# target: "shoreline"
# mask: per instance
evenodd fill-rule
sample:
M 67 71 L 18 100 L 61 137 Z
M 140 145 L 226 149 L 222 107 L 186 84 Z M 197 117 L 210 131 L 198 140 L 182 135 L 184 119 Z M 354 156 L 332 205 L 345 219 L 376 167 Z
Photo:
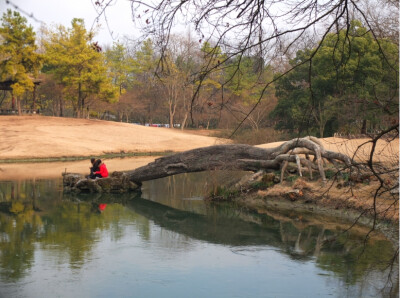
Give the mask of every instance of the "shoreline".
M 275 212 L 280 216 L 284 215 L 300 224 L 306 224 L 311 221 L 315 222 L 318 217 L 321 223 L 330 219 L 340 219 L 344 225 L 351 226 L 356 220 L 358 225 L 368 228 L 372 228 L 373 218 L 368 212 L 371 207 L 370 202 L 361 195 L 359 200 L 363 205 L 357 205 L 354 197 L 343 197 L 347 190 L 341 188 L 340 193 L 336 189 L 324 197 L 320 196 L 324 191 L 319 180 L 315 181 L 302 181 L 298 179 L 297 184 L 302 187 L 303 195 L 292 198 L 288 195 L 288 191 L 295 190 L 296 184 L 286 182 L 280 183 L 266 189 L 253 190 L 248 192 L 243 192 L 227 200 L 216 200 L 212 203 L 227 203 L 238 208 L 244 208 L 257 213 L 264 213 L 269 215 Z M 63 172 L 71 172 L 85 174 L 89 169 L 89 159 L 82 160 L 42 163 L 12 163 L 0 164 L 0 181 L 21 180 L 61 179 Z M 148 156 L 120 157 L 104 160 L 110 172 L 117 171 L 128 171 L 154 161 L 157 156 Z M 388 218 L 384 219 L 378 217 L 378 223 L 375 228 L 389 238 L 398 240 L 398 216 L 397 220 Z M 354 191 L 360 191 L 359 187 L 366 187 L 365 185 L 359 184 L 354 187 Z M 392 208 L 398 212 L 398 206 L 393 205 Z
M 351 179 L 346 182 L 333 179 L 324 184 L 320 178 L 314 179 L 293 176 L 289 179 L 282 182 L 271 182 L 278 177 L 270 173 L 255 178 L 251 175 L 245 176 L 238 182 L 229 183 L 213 194 L 209 195 L 206 200 L 218 204 L 229 203 L 240 209 L 243 208 L 257 213 L 271 215 L 275 212 L 280 217 L 284 217 L 304 225 L 310 222 L 324 223 L 330 219 L 340 219 L 344 225 L 351 227 L 356 224 L 365 227 L 367 233 L 373 231 L 380 231 L 393 241 L 398 243 L 399 237 L 399 204 L 398 193 L 391 194 L 386 191 L 380 191 L 375 199 L 373 194 L 379 187 L 379 180 L 358 181 Z
M 294 221 L 303 226 L 310 224 L 325 224 L 331 222 L 337 223 L 338 218 L 342 223 L 342 228 L 351 229 L 355 227 L 361 227 L 365 234 L 379 232 L 392 241 L 394 245 L 398 245 L 399 237 L 399 223 L 398 219 L 388 218 L 384 219 L 377 217 L 374 223 L 374 216 L 364 210 L 356 209 L 345 205 L 338 199 L 322 203 L 314 198 L 311 198 L 306 195 L 304 197 L 294 200 L 288 199 L 284 194 L 280 195 L 267 195 L 256 192 L 252 193 L 247 193 L 234 197 L 228 201 L 208 199 L 211 203 L 220 204 L 226 203 L 234 205 L 238 208 L 243 208 L 258 214 L 265 214 L 274 218 L 278 218 L 282 220 Z
M 91 158 L 95 156 L 100 159 L 128 158 L 139 157 L 154 157 L 163 156 L 176 153 L 178 153 L 170 150 L 155 152 L 117 152 L 113 153 L 113 152 L 98 155 L 96 154 L 87 155 L 71 156 L 47 157 L 28 157 L 14 158 L 0 159 L 0 164 L 8 164 L 31 163 L 45 163 L 73 161 L 89 160 Z
M 78 173 L 84 175 L 88 175 L 90 166 L 90 158 L 84 158 L 86 159 L 74 160 L 69 160 L 46 162 L 45 161 L 39 162 L 9 163 L 0 163 L 0 181 L 19 180 L 46 179 L 62 179 L 62 173 L 67 172 Z M 155 160 L 159 156 L 142 155 L 144 156 L 122 157 L 116 156 L 112 158 L 101 158 L 103 162 L 105 162 L 110 173 L 117 171 L 128 171 L 145 165 Z

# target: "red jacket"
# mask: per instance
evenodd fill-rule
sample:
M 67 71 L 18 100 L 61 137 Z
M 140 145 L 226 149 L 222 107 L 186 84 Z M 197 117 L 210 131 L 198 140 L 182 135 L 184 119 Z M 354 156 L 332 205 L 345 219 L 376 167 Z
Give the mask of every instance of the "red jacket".
M 105 164 L 104 163 L 100 163 L 102 164 L 99 167 L 99 171 L 94 172 L 95 174 L 99 174 L 103 177 L 101 178 L 104 178 L 108 177 L 108 171 Z

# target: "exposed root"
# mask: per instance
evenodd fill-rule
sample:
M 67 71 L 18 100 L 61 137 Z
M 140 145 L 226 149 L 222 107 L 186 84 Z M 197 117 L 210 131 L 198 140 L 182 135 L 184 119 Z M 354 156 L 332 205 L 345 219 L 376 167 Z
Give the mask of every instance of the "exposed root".
M 281 181 L 283 181 L 285 172 L 289 162 L 296 162 L 298 170 L 300 176 L 302 176 L 301 164 L 305 165 L 307 166 L 311 177 L 312 177 L 312 169 L 318 168 L 317 169 L 322 179 L 323 183 L 326 183 L 326 179 L 324 167 L 325 163 L 324 158 L 331 162 L 339 170 L 340 168 L 338 162 L 344 163 L 343 164 L 348 167 L 352 166 L 350 158 L 344 154 L 328 151 L 326 151 L 321 142 L 315 137 L 309 136 L 309 137 L 294 139 L 283 144 L 278 149 L 279 155 L 275 156 L 277 160 L 284 160 L 281 167 Z M 313 162 L 310 159 L 310 155 L 314 156 Z M 300 158 L 300 155 L 305 155 L 305 158 Z M 294 156 L 294 159 L 291 157 Z

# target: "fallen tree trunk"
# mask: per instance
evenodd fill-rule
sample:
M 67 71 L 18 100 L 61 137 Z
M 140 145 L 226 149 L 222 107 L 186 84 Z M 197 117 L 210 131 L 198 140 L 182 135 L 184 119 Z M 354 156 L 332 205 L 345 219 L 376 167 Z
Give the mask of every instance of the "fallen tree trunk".
M 326 182 L 323 158 L 332 163 L 338 171 L 353 165 L 349 157 L 342 154 L 325 150 L 319 140 L 313 137 L 306 137 L 288 141 L 277 147 L 266 149 L 243 144 L 225 145 L 217 145 L 195 149 L 159 158 L 145 166 L 126 172 L 113 172 L 109 178 L 95 179 L 86 179 L 82 175 L 70 173 L 63 173 L 64 191 L 83 192 L 124 192 L 138 190 L 142 182 L 178 174 L 214 170 L 239 170 L 256 172 L 281 170 L 281 182 L 289 162 L 294 163 L 300 176 L 302 175 L 302 166 L 307 167 L 311 178 L 314 170 L 320 174 L 322 181 Z M 312 162 L 309 158 L 310 154 L 315 157 Z
M 306 165 L 310 171 L 317 169 L 322 179 L 325 183 L 325 176 L 322 159 L 323 157 L 337 166 L 338 162 L 349 168 L 352 164 L 348 156 L 336 152 L 326 151 L 318 140 L 312 137 L 294 139 L 286 142 L 277 147 L 268 149 L 239 144 L 210 146 L 191 150 L 159 158 L 145 166 L 126 172 L 130 180 L 140 185 L 142 182 L 182 173 L 197 172 L 211 170 L 235 170 L 254 171 L 264 170 L 266 171 L 284 169 L 285 163 L 294 162 L 299 166 L 299 172 L 301 172 L 300 165 Z M 300 154 L 315 155 L 315 162 L 299 156 Z

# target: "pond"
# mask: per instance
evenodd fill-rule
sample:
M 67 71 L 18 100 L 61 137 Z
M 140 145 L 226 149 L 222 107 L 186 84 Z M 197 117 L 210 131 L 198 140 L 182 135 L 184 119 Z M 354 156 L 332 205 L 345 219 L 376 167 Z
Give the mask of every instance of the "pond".
M 355 227 L 347 233 L 342 232 L 348 225 L 339 222 L 305 221 L 297 214 L 257 214 L 229 206 L 206 203 L 202 198 L 218 183 L 241 173 L 194 173 L 165 178 L 144 183 L 141 194 L 109 195 L 105 194 L 63 195 L 61 178 L 0 180 L 0 297 L 253 297 L 398 297 L 398 264 L 391 261 L 396 252 L 391 242 L 382 235 L 376 234 L 365 243 L 366 228 Z

